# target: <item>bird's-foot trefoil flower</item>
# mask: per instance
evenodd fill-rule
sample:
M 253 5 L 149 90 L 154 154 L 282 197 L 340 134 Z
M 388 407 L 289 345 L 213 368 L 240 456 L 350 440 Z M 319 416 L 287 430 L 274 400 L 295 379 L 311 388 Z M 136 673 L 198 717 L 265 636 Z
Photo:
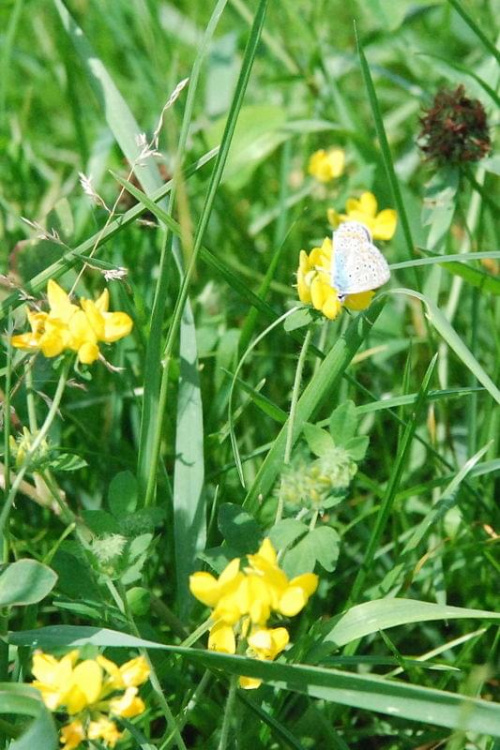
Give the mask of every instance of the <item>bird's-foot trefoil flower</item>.
M 299 613 L 317 588 L 318 578 L 314 573 L 305 573 L 290 580 L 279 566 L 276 552 L 270 540 L 266 537 L 257 553 L 248 556 L 246 565 L 237 557 L 229 563 L 218 578 L 207 572 L 194 573 L 190 578 L 190 591 L 197 599 L 212 609 L 209 648 L 223 653 L 234 654 L 241 651 L 240 645 L 247 645 L 247 654 L 260 659 L 273 660 L 288 644 L 288 633 L 285 627 L 267 629 L 268 620 L 273 616 L 291 617 Z M 261 681 L 241 677 L 240 686 L 247 688 L 259 687 Z
M 353 198 L 349 198 L 346 203 L 346 213 L 338 213 L 333 209 L 327 210 L 327 217 L 329 222 L 334 228 L 338 227 L 341 223 L 348 221 L 357 221 L 363 223 L 369 230 L 374 240 L 390 240 L 393 236 L 396 230 L 397 222 L 397 212 L 393 209 L 385 209 L 377 213 L 378 204 L 375 196 L 370 192 L 367 191 L 362 193 L 359 199 Z
M 345 166 L 345 153 L 342 149 L 336 148 L 332 148 L 328 150 L 321 149 L 313 153 L 309 160 L 308 169 L 309 174 L 314 177 L 319 181 L 325 183 L 329 182 L 339 177 L 343 174 Z
M 366 309 L 370 304 L 375 292 L 370 291 L 347 295 L 344 299 L 340 300 L 338 291 L 332 286 L 331 277 L 332 258 L 334 250 L 333 241 L 329 238 L 325 238 L 321 247 L 315 247 L 308 255 L 303 249 L 300 253 L 299 264 L 297 275 L 297 283 L 298 295 L 301 302 L 311 305 L 328 319 L 333 320 L 337 318 L 342 310 L 343 306 L 353 311 L 360 311 Z
M 112 717 L 132 718 L 145 712 L 145 704 L 138 695 L 138 686 L 148 679 L 150 671 L 149 665 L 142 656 L 131 660 L 120 666 L 102 656 L 79 661 L 79 650 L 73 650 L 60 659 L 42 652 L 35 652 L 32 671 L 36 679 L 32 684 L 40 691 L 45 705 L 53 712 L 66 714 L 72 719 L 61 728 L 60 740 L 63 745 L 62 750 L 73 750 L 87 739 L 100 740 L 107 747 L 113 748 L 123 736 Z
M 80 363 L 91 364 L 100 357 L 99 344 L 115 342 L 129 334 L 132 330 L 133 322 L 127 314 L 122 312 L 108 312 L 109 302 L 109 294 L 106 288 L 96 301 L 81 299 L 80 306 L 72 303 L 67 293 L 54 280 L 48 280 L 47 295 L 49 306 L 49 312 L 27 312 L 31 332 L 13 336 L 11 342 L 14 347 L 26 350 L 39 351 L 47 358 L 55 357 L 68 350 L 75 352 Z

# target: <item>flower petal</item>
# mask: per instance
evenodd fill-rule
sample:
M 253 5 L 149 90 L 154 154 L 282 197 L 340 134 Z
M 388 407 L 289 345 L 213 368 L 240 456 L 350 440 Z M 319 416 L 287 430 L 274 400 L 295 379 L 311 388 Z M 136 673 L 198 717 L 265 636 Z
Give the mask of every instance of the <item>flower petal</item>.
M 393 237 L 396 230 L 397 222 L 397 212 L 393 209 L 384 209 L 376 216 L 373 229 L 373 237 L 377 240 L 389 240 Z

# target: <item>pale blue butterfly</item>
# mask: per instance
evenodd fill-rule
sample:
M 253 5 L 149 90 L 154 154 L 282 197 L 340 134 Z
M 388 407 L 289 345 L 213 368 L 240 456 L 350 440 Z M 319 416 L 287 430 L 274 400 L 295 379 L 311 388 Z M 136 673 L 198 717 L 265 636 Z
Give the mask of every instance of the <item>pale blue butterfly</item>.
M 343 302 L 346 296 L 376 289 L 386 283 L 390 277 L 389 267 L 384 257 L 377 247 L 372 244 L 372 237 L 368 228 L 362 222 L 349 221 L 341 224 L 333 236 L 333 249 L 331 271 L 331 284 L 337 290 L 339 301 Z

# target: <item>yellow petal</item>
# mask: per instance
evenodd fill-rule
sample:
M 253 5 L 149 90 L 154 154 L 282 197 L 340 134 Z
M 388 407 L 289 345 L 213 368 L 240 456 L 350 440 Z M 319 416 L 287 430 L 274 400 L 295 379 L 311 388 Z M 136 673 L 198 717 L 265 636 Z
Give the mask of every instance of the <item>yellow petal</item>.
M 370 305 L 372 300 L 376 293 L 372 291 L 368 291 L 355 294 L 348 295 L 344 301 L 344 305 L 349 309 L 355 311 L 360 311 L 366 309 Z
M 45 357 L 49 358 L 58 356 L 64 350 L 67 338 L 64 334 L 65 333 L 54 328 L 53 329 L 44 333 L 40 340 L 40 348 Z
M 390 240 L 393 236 L 396 230 L 397 222 L 397 212 L 393 209 L 385 209 L 376 216 L 373 229 L 373 237 L 377 240 Z
M 209 634 L 208 649 L 223 653 L 235 654 L 236 650 L 236 644 L 234 632 L 232 627 L 224 623 L 215 623 L 212 627 Z
M 81 299 L 81 306 L 87 318 L 88 324 L 89 324 L 98 340 L 104 340 L 105 323 L 103 314 L 99 310 L 94 302 L 91 300 Z
M 108 343 L 114 342 L 126 336 L 131 332 L 133 325 L 132 319 L 125 312 L 116 312 L 112 313 L 106 313 L 104 316 L 104 330 L 102 340 Z
M 128 687 L 134 687 L 143 684 L 149 677 L 151 669 L 147 661 L 143 656 L 139 656 L 123 664 L 120 668 L 120 673 L 123 679 L 123 683 Z
M 36 333 L 25 333 L 21 334 L 15 335 L 11 337 L 11 345 L 16 348 L 31 350 L 35 350 L 39 348 L 41 338 L 42 334 Z
M 337 294 L 335 290 L 331 289 L 321 308 L 321 311 L 325 317 L 331 320 L 335 320 L 342 311 L 342 306 L 338 298 Z
M 262 679 L 257 678 L 253 678 L 242 676 L 239 679 L 239 686 L 243 689 L 249 690 L 259 688 L 262 683 Z
M 103 716 L 97 721 L 90 721 L 88 729 L 88 738 L 92 740 L 97 739 L 101 739 L 108 745 L 113 748 L 117 742 L 123 735 L 123 733 L 118 731 L 118 729 L 115 723 L 107 718 Z
M 275 549 L 270 539 L 266 537 L 263 541 L 257 553 L 258 556 L 263 558 L 272 565 L 277 565 L 277 554 Z M 252 556 L 249 556 L 249 560 L 250 560 Z
M 375 217 L 377 210 L 377 201 L 373 193 L 366 191 L 360 196 L 359 203 L 359 209 L 365 214 L 370 217 Z
M 282 596 L 279 603 L 279 610 L 281 614 L 290 617 L 295 615 L 302 610 L 307 602 L 307 597 L 304 591 L 299 587 L 290 587 Z
M 64 744 L 61 750 L 75 750 L 86 738 L 85 731 L 82 722 L 79 720 L 74 720 L 60 730 L 60 742 Z
M 200 601 L 207 606 L 212 607 L 216 605 L 220 597 L 220 592 L 217 581 L 214 576 L 207 572 L 196 572 L 189 577 L 189 587 L 192 594 Z
M 311 292 L 311 298 L 314 308 L 321 310 L 330 295 L 331 289 L 319 273 L 312 281 L 310 290 Z
M 50 317 L 55 317 L 67 323 L 77 309 L 77 306 L 72 304 L 68 295 L 56 282 L 51 279 L 48 283 L 47 288 L 47 293 L 50 309 Z
M 104 289 L 104 290 L 97 300 L 95 301 L 95 305 L 99 312 L 104 313 L 108 311 L 109 305 L 109 294 L 108 289 Z
M 89 705 L 97 701 L 101 693 L 103 672 L 101 668 L 95 660 L 85 660 L 76 666 L 73 671 L 72 679 L 73 685 L 77 686 L 84 694 Z
M 122 696 L 113 699 L 109 701 L 109 710 L 111 714 L 126 718 L 131 718 L 139 715 L 145 711 L 145 705 L 141 698 L 137 696 L 137 687 L 129 687 Z
M 352 212 L 358 212 L 362 210 L 359 199 L 354 198 L 349 198 L 346 202 L 346 213 L 347 215 L 345 220 L 350 220 Z
M 78 350 L 78 360 L 83 364 L 91 364 L 96 361 L 99 357 L 99 349 L 97 345 L 92 343 L 84 343 Z
M 297 586 L 303 589 L 308 597 L 312 595 L 316 590 L 319 582 L 318 575 L 311 573 L 306 573 L 295 577 L 290 581 L 290 586 Z

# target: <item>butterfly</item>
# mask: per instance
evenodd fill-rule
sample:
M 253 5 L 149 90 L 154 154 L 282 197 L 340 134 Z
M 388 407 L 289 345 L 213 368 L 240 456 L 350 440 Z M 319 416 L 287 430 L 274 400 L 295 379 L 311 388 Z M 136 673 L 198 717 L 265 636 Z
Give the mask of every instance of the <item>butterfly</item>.
M 390 270 L 386 260 L 377 247 L 372 244 L 372 237 L 370 231 L 362 222 L 349 221 L 341 224 L 334 233 L 333 238 L 334 243 L 330 276 L 332 286 L 337 290 L 339 301 L 343 302 L 346 296 L 376 289 L 386 283 L 390 277 Z

